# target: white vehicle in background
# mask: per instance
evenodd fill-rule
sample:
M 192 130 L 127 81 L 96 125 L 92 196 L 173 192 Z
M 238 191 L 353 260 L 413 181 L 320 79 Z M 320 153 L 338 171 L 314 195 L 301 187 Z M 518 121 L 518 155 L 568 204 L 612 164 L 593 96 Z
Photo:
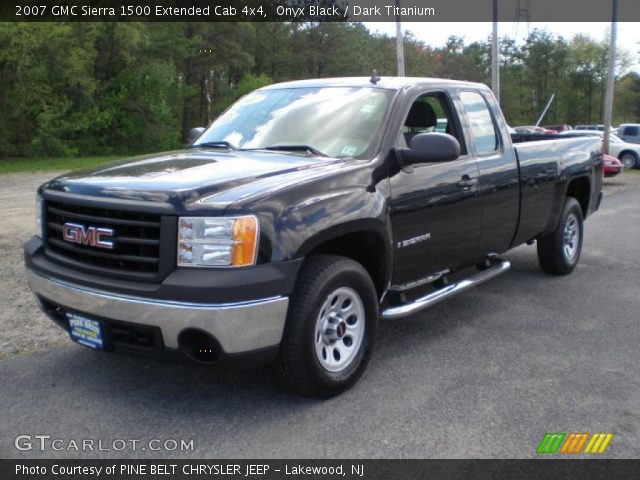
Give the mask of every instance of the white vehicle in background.
M 619 137 L 624 141 L 630 143 L 636 144 L 640 144 L 640 124 L 621 124 L 618 128 L 616 132 Z
M 609 154 L 619 159 L 625 168 L 640 168 L 640 144 L 635 144 L 626 142 L 616 135 L 612 133 L 610 136 Z M 603 137 L 604 133 L 605 132 L 593 130 L 573 130 L 571 131 L 563 132 L 558 135 L 577 136 L 581 135 L 598 136 Z
M 576 125 L 575 129 L 573 130 L 590 131 L 597 131 L 604 132 L 605 128 L 603 124 L 599 124 L 597 125 Z M 610 130 L 612 133 L 616 133 L 616 129 L 610 126 Z

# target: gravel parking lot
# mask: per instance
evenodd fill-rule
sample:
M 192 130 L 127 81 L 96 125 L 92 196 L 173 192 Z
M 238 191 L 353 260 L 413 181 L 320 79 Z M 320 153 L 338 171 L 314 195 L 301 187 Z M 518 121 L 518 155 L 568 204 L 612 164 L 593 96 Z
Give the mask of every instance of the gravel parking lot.
M 0 175 L 1 203 L 3 227 L 0 231 L 0 309 L 0 359 L 6 359 L 21 354 L 44 351 L 57 344 L 61 344 L 68 338 L 65 333 L 51 328 L 51 321 L 40 313 L 27 286 L 23 271 L 22 246 L 33 235 L 35 223 L 34 213 L 35 193 L 37 187 L 60 172 L 41 172 L 39 173 L 21 173 Z
M 0 404 L 0 457 L 150 457 L 302 457 L 309 458 L 392 457 L 535 457 L 535 449 L 545 432 L 614 432 L 606 457 L 637 457 L 640 452 L 640 322 L 640 275 L 640 174 L 634 171 L 606 181 L 604 206 L 587 224 L 582 261 L 573 275 L 555 279 L 539 272 L 533 247 L 522 247 L 505 255 L 514 265 L 507 274 L 417 316 L 405 320 L 382 322 L 373 362 L 358 386 L 340 397 L 323 402 L 288 396 L 275 385 L 271 369 L 231 372 L 133 357 L 95 353 L 76 345 L 37 310 L 24 280 L 21 247 L 33 232 L 33 203 L 35 187 L 53 173 L 1 175 L 0 182 L 4 225 L 0 233 Z M 16 451 L 13 441 L 17 435 L 43 433 L 62 438 L 194 438 L 194 452 L 122 452 Z

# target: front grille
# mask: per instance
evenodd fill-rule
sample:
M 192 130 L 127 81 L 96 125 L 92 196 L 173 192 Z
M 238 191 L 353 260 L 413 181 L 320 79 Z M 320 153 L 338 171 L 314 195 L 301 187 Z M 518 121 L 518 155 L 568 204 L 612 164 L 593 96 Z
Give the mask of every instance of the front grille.
M 161 215 L 127 211 L 65 203 L 47 200 L 43 219 L 45 227 L 45 240 L 48 254 L 56 259 L 65 261 L 94 270 L 121 273 L 132 272 L 149 275 L 156 275 L 160 268 Z M 67 242 L 63 238 L 63 226 L 66 222 L 99 228 L 111 228 L 115 234 L 109 240 L 114 242 L 114 249 L 109 249 Z

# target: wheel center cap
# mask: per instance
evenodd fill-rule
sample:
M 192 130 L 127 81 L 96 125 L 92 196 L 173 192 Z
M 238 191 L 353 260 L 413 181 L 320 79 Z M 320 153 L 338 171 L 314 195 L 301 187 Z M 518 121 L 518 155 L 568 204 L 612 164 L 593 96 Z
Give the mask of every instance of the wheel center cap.
M 338 338 L 342 338 L 344 335 L 346 331 L 346 326 L 345 322 L 340 322 L 337 327 L 336 331 Z

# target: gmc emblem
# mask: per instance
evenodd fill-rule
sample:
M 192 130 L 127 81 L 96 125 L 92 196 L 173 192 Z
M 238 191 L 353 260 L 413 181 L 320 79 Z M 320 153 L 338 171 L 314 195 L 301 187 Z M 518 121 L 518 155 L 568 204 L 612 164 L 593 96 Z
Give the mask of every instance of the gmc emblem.
M 114 249 L 114 243 L 106 239 L 114 236 L 114 230 L 109 228 L 87 227 L 83 225 L 69 223 L 65 223 L 63 226 L 62 234 L 65 241 L 78 244 L 107 249 Z

